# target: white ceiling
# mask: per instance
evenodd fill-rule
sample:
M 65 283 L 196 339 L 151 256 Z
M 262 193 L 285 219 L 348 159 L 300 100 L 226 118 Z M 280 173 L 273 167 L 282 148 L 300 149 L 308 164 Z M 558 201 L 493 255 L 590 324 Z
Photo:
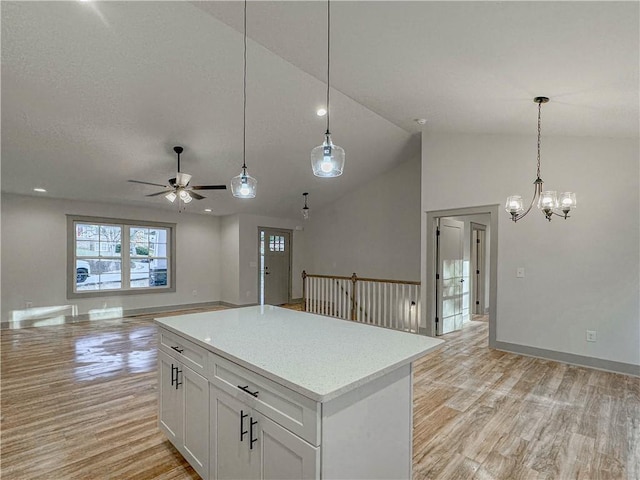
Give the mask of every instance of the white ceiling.
M 316 208 L 341 196 L 412 155 L 419 154 L 414 118 L 427 117 L 429 130 L 535 135 L 535 95 L 548 95 L 552 101 L 543 108 L 543 134 L 638 136 L 638 66 L 639 50 L 638 3 L 629 2 L 332 2 L 332 122 L 333 140 L 348 152 L 344 176 L 334 179 L 317 179 L 311 174 L 309 151 L 323 140 L 324 120 L 315 116 L 315 109 L 324 103 L 326 66 L 326 2 L 250 2 L 248 9 L 248 48 L 247 165 L 260 184 L 257 200 L 235 200 L 229 192 L 206 192 L 208 199 L 188 205 L 190 212 L 211 208 L 214 214 L 248 212 L 278 216 L 298 216 L 304 190 L 310 192 L 309 205 Z M 46 187 L 48 196 L 171 208 L 162 197 L 144 198 L 158 189 L 125 182 L 128 178 L 163 183 L 175 173 L 174 145 L 183 145 L 182 170 L 194 175 L 193 184 L 226 183 L 239 172 L 242 159 L 242 2 L 2 2 L 2 191 L 33 195 L 32 187 Z

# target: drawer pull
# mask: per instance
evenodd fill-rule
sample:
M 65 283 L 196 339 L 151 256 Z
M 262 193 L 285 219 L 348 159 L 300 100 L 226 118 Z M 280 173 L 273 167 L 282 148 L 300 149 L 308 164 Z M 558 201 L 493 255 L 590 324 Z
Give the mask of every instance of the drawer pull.
M 258 439 L 253 437 L 254 433 L 254 429 L 253 428 L 255 424 L 256 426 L 258 422 L 253 420 L 252 416 L 250 419 L 250 448 L 252 451 L 253 447 L 253 443 L 257 442 Z
M 173 346 L 170 348 L 181 354 L 184 352 L 184 349 L 182 349 L 177 346 Z
M 252 392 L 248 389 L 248 385 L 244 386 L 242 386 L 238 385 L 237 387 L 247 393 L 255 397 L 259 397 L 258 396 L 259 391 Z
M 248 414 L 245 414 L 243 410 L 241 410 L 240 423 L 240 442 L 244 441 L 243 440 L 244 435 L 248 433 L 245 429 L 244 431 L 244 427 L 243 422 L 244 424 L 244 418 L 248 417 Z

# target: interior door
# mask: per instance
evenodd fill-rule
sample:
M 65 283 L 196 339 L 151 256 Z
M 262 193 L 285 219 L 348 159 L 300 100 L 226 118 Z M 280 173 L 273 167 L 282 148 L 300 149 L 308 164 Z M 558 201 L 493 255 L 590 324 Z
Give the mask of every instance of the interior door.
M 440 218 L 438 227 L 437 256 L 437 264 L 438 268 L 436 280 L 437 316 L 438 320 L 437 334 L 441 335 L 463 328 L 463 288 L 464 222 L 446 218 Z
M 473 278 L 472 299 L 473 304 L 472 309 L 473 314 L 484 315 L 485 309 L 485 263 L 485 241 L 486 235 L 485 226 L 472 223 L 471 258 Z
M 250 427 L 251 415 L 250 410 L 246 405 L 211 384 L 210 389 L 211 452 L 209 477 L 218 480 L 245 480 L 258 479 L 260 474 L 259 453 L 258 448 L 250 449 Z
M 262 271 L 263 281 L 263 303 L 273 305 L 281 305 L 289 302 L 290 280 L 290 263 L 291 233 L 288 231 L 269 229 L 262 229 L 261 236 L 263 256 L 263 267 Z

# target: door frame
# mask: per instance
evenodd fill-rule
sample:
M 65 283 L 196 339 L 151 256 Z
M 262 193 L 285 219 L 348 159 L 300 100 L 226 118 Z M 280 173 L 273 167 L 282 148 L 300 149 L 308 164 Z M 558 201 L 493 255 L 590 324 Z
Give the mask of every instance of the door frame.
M 425 267 L 426 277 L 425 286 L 422 290 L 422 303 L 428 307 L 423 310 L 422 324 L 426 326 L 426 334 L 435 338 L 436 286 L 436 222 L 437 218 L 446 217 L 465 216 L 479 214 L 490 214 L 490 259 L 489 263 L 490 275 L 489 337 L 488 342 L 490 348 L 495 348 L 496 340 L 497 305 L 498 228 L 498 217 L 500 204 L 431 211 L 426 212 L 425 233 L 426 242 L 425 249 Z
M 480 275 L 482 286 L 482 294 L 479 299 L 476 296 L 476 290 L 478 286 L 476 283 L 477 277 L 477 273 L 470 274 L 470 320 L 472 319 L 475 314 L 476 301 L 479 301 L 479 305 L 483 316 L 485 313 L 486 277 L 486 244 L 482 243 L 482 249 L 484 249 L 482 257 L 483 266 L 481 277 Z M 470 249 L 476 248 L 477 242 L 474 245 L 474 232 L 480 231 L 484 232 L 484 242 L 486 242 L 486 225 L 474 222 L 470 222 Z M 477 272 L 478 260 L 478 256 L 476 251 L 475 264 L 471 263 L 470 268 Z M 470 251 L 470 260 L 474 258 Z
M 261 298 L 261 289 L 260 291 L 261 281 L 264 273 L 261 269 L 260 264 L 260 259 L 261 255 L 260 248 L 260 244 L 261 240 L 260 235 L 261 231 L 283 232 L 288 233 L 289 237 L 288 261 L 289 265 L 288 280 L 287 303 L 291 303 L 292 299 L 292 267 L 293 258 L 292 254 L 293 248 L 293 230 L 285 228 L 269 227 L 258 226 L 257 231 L 257 273 L 258 271 L 257 280 L 257 295 L 258 305 L 264 305 L 264 298 Z

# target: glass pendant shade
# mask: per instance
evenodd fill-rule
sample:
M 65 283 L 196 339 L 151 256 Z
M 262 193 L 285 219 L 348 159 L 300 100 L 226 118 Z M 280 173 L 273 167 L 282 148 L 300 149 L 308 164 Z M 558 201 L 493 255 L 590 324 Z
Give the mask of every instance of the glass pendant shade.
M 231 190 L 234 197 L 241 198 L 254 198 L 256 195 L 257 184 L 257 180 L 246 173 L 246 170 L 243 169 L 243 172 L 237 176 L 233 177 L 231 181 Z
M 165 198 L 172 203 L 176 200 L 177 196 L 174 192 L 169 192 L 166 196 L 165 194 Z
M 562 192 L 559 197 L 559 208 L 564 211 L 564 210 L 568 210 L 576 208 L 576 197 L 575 193 L 571 192 Z
M 310 215 L 309 213 L 309 209 L 306 205 L 302 210 L 302 214 L 303 220 L 308 220 Z
M 505 206 L 505 209 L 508 213 L 513 214 L 519 214 L 524 210 L 522 197 L 518 195 L 508 196 Z
M 345 160 L 345 154 L 344 149 L 332 143 L 331 137 L 327 134 L 322 145 L 315 147 L 311 152 L 311 162 L 314 175 L 320 177 L 336 177 L 341 175 L 343 171 Z
M 558 203 L 557 192 L 553 191 L 543 191 L 540 195 L 538 204 L 538 208 L 542 210 L 552 210 L 558 208 Z

